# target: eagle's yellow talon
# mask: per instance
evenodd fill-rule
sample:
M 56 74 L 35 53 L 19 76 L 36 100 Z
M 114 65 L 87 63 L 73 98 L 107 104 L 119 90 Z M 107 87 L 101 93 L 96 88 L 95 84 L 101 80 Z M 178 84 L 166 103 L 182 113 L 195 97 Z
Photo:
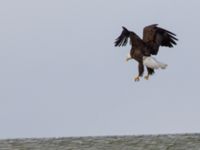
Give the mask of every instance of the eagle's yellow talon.
M 149 75 L 147 75 L 144 77 L 147 81 L 149 79 Z
M 139 81 L 140 80 L 139 76 L 138 76 L 134 78 L 134 81 Z

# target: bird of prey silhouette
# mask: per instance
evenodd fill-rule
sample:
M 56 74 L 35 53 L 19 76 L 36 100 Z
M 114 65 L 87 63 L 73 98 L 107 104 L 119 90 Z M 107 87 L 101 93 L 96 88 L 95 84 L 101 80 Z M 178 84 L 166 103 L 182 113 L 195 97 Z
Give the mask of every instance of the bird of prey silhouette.
M 123 30 L 119 37 L 115 40 L 115 46 L 126 46 L 128 42 L 129 38 L 130 39 L 131 49 L 129 54 L 128 55 L 126 60 L 135 59 L 138 63 L 138 74 L 134 79 L 135 81 L 139 81 L 142 76 L 144 72 L 144 66 L 146 66 L 148 74 L 144 78 L 148 80 L 150 75 L 154 74 L 154 70 L 160 68 L 164 69 L 168 66 L 167 65 L 156 60 L 152 55 L 157 55 L 161 46 L 163 46 L 171 48 L 178 43 L 175 42 L 178 40 L 175 36 L 177 36 L 175 34 L 167 30 L 160 27 L 159 28 L 157 24 L 153 24 L 153 25 L 146 26 L 143 30 L 143 39 L 140 38 L 137 34 L 133 32 L 128 30 L 127 28 L 123 27 L 122 26 Z

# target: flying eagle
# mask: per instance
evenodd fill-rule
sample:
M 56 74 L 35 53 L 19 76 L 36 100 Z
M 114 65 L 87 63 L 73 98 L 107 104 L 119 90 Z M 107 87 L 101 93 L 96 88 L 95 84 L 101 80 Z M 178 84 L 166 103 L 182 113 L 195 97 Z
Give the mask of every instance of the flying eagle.
M 154 69 L 156 69 L 160 68 L 165 69 L 167 65 L 158 61 L 153 57 L 150 56 L 153 55 L 157 55 L 159 50 L 160 45 L 161 46 L 165 46 L 171 48 L 178 43 L 175 42 L 179 39 L 175 38 L 175 34 L 165 29 L 158 27 L 157 23 L 152 25 L 146 26 L 143 30 L 143 39 L 140 38 L 137 34 L 133 32 L 128 30 L 127 28 L 123 27 L 122 26 L 123 30 L 121 34 L 115 41 L 115 46 L 124 46 L 128 43 L 128 39 L 130 39 L 130 43 L 132 46 L 129 54 L 126 60 L 135 59 L 138 63 L 138 74 L 134 79 L 135 81 L 139 81 L 143 74 L 144 70 L 144 65 L 146 66 L 148 74 L 144 78 L 148 80 L 150 75 L 154 74 Z

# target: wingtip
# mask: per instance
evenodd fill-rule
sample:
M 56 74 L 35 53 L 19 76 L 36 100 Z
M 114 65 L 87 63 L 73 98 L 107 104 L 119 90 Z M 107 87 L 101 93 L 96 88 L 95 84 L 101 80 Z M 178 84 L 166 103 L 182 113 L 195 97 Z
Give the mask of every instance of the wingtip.
M 156 27 L 160 24 L 154 23 L 156 24 L 154 24 L 148 26 Z
M 122 26 L 122 29 L 127 30 L 126 27 Z
M 129 31 L 126 27 L 122 26 L 123 31 L 129 32 Z

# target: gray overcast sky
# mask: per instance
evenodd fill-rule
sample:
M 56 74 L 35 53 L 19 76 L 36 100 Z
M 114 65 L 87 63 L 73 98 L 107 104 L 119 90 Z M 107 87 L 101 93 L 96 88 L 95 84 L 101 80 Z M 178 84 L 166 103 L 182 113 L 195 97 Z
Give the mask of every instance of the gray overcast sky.
M 200 52 L 199 46 L 200 24 L 200 0 L 185 1 L 181 0 L 169 0 L 165 1 L 155 0 L 125 0 L 121 1 L 111 0 L 36 0 L 29 1 L 25 0 L 8 0 L 0 2 L 0 122 L 0 138 L 33 137 L 66 136 L 111 135 L 138 134 L 176 133 L 195 132 L 200 132 L 200 121 L 199 117 L 200 111 L 200 92 L 199 88 L 200 80 L 199 58 Z M 178 46 L 172 49 L 161 48 L 157 59 L 170 65 L 166 70 L 158 70 L 154 76 L 148 81 L 142 80 L 136 84 L 132 79 L 137 73 L 137 63 L 133 61 L 125 64 L 125 58 L 130 49 L 129 45 L 122 48 L 115 48 L 113 44 L 114 40 L 121 32 L 122 25 L 142 36 L 143 27 L 157 22 L 160 26 L 176 33 L 178 37 Z

